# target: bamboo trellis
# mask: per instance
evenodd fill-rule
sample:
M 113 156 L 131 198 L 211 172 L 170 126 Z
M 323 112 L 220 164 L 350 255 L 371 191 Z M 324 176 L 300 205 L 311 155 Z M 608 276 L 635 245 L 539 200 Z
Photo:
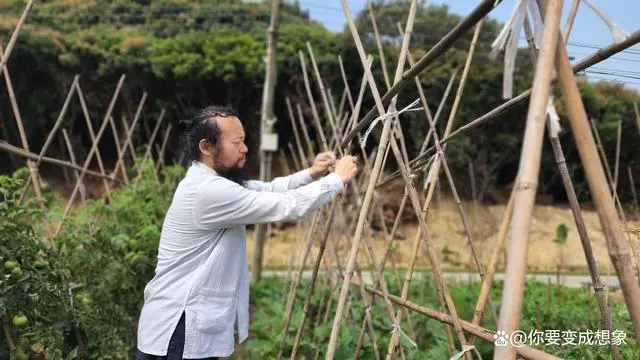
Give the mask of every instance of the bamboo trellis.
M 341 56 L 337 58 L 344 87 L 338 103 L 324 82 L 309 42 L 299 52 L 307 104 L 294 103 L 286 97 L 286 109 L 295 137 L 280 154 L 281 167 L 287 172 L 290 168 L 285 155 L 292 156 L 295 170 L 306 168 L 316 149 L 346 154 L 352 140 L 362 141 L 362 132 L 376 119 L 384 123 L 375 149 L 369 154 L 361 147 L 363 169 L 358 180 L 344 186 L 346 194 L 335 199 L 328 205 L 298 222 L 297 243 L 289 258 L 287 298 L 278 357 L 286 356 L 286 343 L 296 306 L 296 296 L 307 262 L 313 262 L 310 285 L 300 307 L 302 314 L 297 321 L 291 359 L 296 358 L 308 319 L 312 296 L 322 280 L 331 291 L 321 301 L 322 316 L 317 315 L 315 325 L 328 322 L 333 314 L 331 334 L 327 347 L 318 347 L 316 358 L 326 349 L 325 359 L 333 359 L 343 322 L 348 321 L 361 328 L 354 358 L 358 357 L 367 335 L 373 345 L 375 358 L 405 357 L 407 349 L 399 343 L 402 336 L 417 341 L 410 314 L 426 316 L 438 320 L 447 327 L 450 356 L 471 360 L 475 339 L 494 342 L 495 331 L 480 326 L 480 320 L 491 300 L 489 292 L 496 271 L 500 248 L 507 246 L 507 275 L 499 316 L 491 309 L 499 330 L 513 331 L 519 328 L 526 269 L 527 242 L 532 219 L 551 85 L 557 82 L 561 88 L 579 153 L 635 331 L 636 340 L 640 340 L 640 288 L 633 269 L 632 256 L 616 208 L 624 215 L 618 194 L 621 123 L 618 127 L 614 172 L 610 169 L 595 126 L 591 129 L 575 81 L 574 74 L 598 63 L 639 42 L 640 30 L 571 66 L 565 47 L 580 1 L 574 0 L 568 19 L 560 32 L 562 0 L 538 0 L 540 9 L 545 9 L 542 38 L 538 50 L 526 20 L 525 27 L 535 67 L 533 87 L 471 122 L 453 130 L 483 21 L 502 0 L 484 0 L 418 61 L 414 61 L 409 49 L 417 3 L 411 1 L 404 30 L 400 28 L 402 40 L 399 59 L 392 79 L 389 75 L 372 4 L 367 5 L 383 72 L 386 93 L 380 94 L 371 70 L 372 58 L 366 53 L 346 1 L 340 0 L 364 71 L 357 99 L 351 93 Z M 136 154 L 133 135 L 147 97 L 144 91 L 131 124 L 123 117 L 124 135 L 118 134 L 113 111 L 125 79 L 124 75 L 120 78 L 98 131 L 94 131 L 78 76 L 73 79 L 59 115 L 39 154 L 30 151 L 6 62 L 33 3 L 28 3 L 2 55 L 0 65 L 18 127 L 22 149 L 0 140 L 0 149 L 25 158 L 31 171 L 24 191 L 31 187 L 43 207 L 37 166 L 42 162 L 73 169 L 76 184 L 54 235 L 60 231 L 78 192 L 84 204 L 83 177 L 89 175 L 102 179 L 106 197 L 113 182 L 129 184 L 126 162 L 129 151 L 137 180 L 141 175 L 141 163 L 157 154 L 153 172 L 156 177 L 163 165 L 173 125 L 168 123 L 160 135 L 165 113 L 163 108 L 140 160 Z M 464 132 L 497 119 L 528 99 L 529 106 L 520 167 L 487 264 L 482 265 L 474 245 L 474 236 L 446 158 L 447 143 Z M 437 186 L 441 166 L 454 197 L 467 241 L 482 282 L 472 321 L 467 321 L 458 315 L 426 221 Z M 455 68 L 434 117 L 430 111 L 419 76 L 471 29 L 475 29 L 443 135 L 435 129 L 460 70 Z M 555 159 L 571 206 L 600 308 L 603 328 L 612 330 L 612 321 L 586 229 L 566 165 L 558 134 L 550 133 Z M 409 160 L 397 105 L 398 96 L 413 80 L 417 86 L 420 104 L 427 120 L 428 132 L 417 157 Z M 407 299 L 420 249 L 426 254 L 433 272 L 441 308 L 437 311 L 416 304 Z M 83 164 L 78 165 L 69 136 L 62 123 L 73 95 L 78 96 L 93 145 Z M 402 287 L 392 248 L 407 204 L 413 207 L 419 224 Z M 390 230 L 386 227 L 377 190 L 402 175 L 404 192 L 399 211 Z M 533 348 L 508 346 L 495 348 L 494 359 L 513 359 L 516 355 L 530 359 L 558 359 L 554 356 Z M 118 155 L 112 174 L 107 175 L 98 146 L 108 125 L 111 129 Z M 392 324 L 391 333 L 376 333 L 371 314 L 377 297 L 381 298 Z M 47 150 L 60 126 L 71 162 L 45 156 Z M 372 238 L 374 215 L 378 217 L 385 241 L 382 259 L 377 259 Z M 429 179 L 424 195 L 415 188 L 414 174 L 428 164 Z M 307 129 L 303 108 L 307 105 L 318 140 L 315 150 Z M 393 294 L 384 277 L 386 262 L 390 261 L 399 296 Z M 389 153 L 393 155 L 399 171 L 381 179 Z M 368 88 L 375 104 L 360 120 L 361 107 Z M 346 262 L 340 251 L 340 240 L 353 233 Z M 357 296 L 366 306 L 361 318 L 357 317 L 350 304 Z M 627 167 L 637 212 L 638 207 L 632 171 Z M 366 246 L 365 259 L 371 271 L 358 258 L 361 244 Z M 378 341 L 388 343 L 386 354 L 379 352 Z M 95 155 L 99 171 L 88 170 Z M 317 234 L 321 234 L 317 253 L 312 250 Z M 618 347 L 611 346 L 613 359 L 620 358 Z M 365 274 L 373 279 L 373 286 L 365 286 Z M 304 50 L 309 56 L 311 66 L 308 70 Z M 640 113 L 634 103 L 639 130 Z M 475 205 L 477 190 L 474 183 L 472 192 Z M 473 167 L 469 162 L 469 171 L 473 179 Z

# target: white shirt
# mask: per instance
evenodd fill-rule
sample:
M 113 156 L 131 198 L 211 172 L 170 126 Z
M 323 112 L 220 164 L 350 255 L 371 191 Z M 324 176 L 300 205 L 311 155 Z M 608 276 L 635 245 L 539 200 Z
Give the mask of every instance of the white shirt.
M 239 344 L 248 337 L 249 277 L 246 249 L 246 225 L 296 219 L 330 202 L 343 188 L 343 182 L 337 174 L 332 173 L 316 181 L 310 175 L 309 169 L 288 176 L 275 179 L 271 182 L 248 181 L 246 188 L 220 176 L 206 165 L 194 161 L 177 188 L 163 224 L 158 253 L 158 261 L 154 278 L 145 286 L 144 301 L 138 327 L 138 350 L 148 354 L 162 356 L 166 355 L 170 338 L 184 310 L 185 313 L 185 343 L 183 357 L 188 358 L 229 357 L 234 351 L 234 325 L 237 324 Z

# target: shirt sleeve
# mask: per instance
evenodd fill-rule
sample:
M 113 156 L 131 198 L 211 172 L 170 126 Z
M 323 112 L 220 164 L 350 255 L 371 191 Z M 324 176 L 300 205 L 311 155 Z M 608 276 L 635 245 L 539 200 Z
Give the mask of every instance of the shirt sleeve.
M 272 181 L 268 182 L 253 180 L 247 181 L 247 188 L 252 190 L 274 192 L 282 193 L 288 190 L 292 190 L 304 185 L 308 184 L 314 181 L 310 173 L 310 169 L 305 169 L 288 176 L 274 178 Z
M 200 226 L 207 229 L 225 228 L 237 225 L 243 225 L 291 220 L 299 218 L 331 201 L 337 194 L 343 191 L 344 187 L 342 180 L 337 174 L 332 173 L 314 182 L 294 189 L 282 192 L 258 191 L 246 188 L 221 177 L 215 177 L 202 183 L 197 189 L 194 212 L 195 221 Z

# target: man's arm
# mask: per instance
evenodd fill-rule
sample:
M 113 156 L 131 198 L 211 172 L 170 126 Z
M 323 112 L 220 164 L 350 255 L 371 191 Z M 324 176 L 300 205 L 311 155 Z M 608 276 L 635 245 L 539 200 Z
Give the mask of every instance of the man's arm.
M 283 221 L 299 218 L 329 202 L 344 189 L 343 181 L 340 175 L 332 173 L 319 180 L 293 190 L 289 190 L 282 193 L 250 190 L 221 177 L 214 177 L 200 185 L 196 192 L 194 216 L 197 224 L 203 228 L 210 229 L 230 227 L 230 226 Z
M 252 190 L 259 191 L 275 192 L 282 193 L 286 191 L 295 189 L 308 184 L 314 181 L 314 179 L 311 175 L 311 169 L 306 169 L 288 176 L 278 177 L 269 182 L 254 180 L 247 181 L 247 188 Z
M 325 152 L 317 155 L 311 167 L 288 176 L 280 177 L 274 179 L 270 182 L 252 180 L 247 182 L 247 188 L 258 191 L 280 192 L 284 192 L 288 190 L 292 190 L 310 183 L 322 177 L 328 170 L 329 166 L 335 163 L 336 159 L 335 153 L 331 152 Z

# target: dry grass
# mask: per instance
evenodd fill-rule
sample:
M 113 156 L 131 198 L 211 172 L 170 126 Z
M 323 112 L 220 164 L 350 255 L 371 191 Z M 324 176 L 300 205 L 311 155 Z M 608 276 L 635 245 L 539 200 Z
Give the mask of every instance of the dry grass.
M 563 263 L 563 269 L 567 271 L 587 273 L 587 265 L 570 208 L 536 205 L 527 257 L 528 271 L 547 272 L 555 272 L 559 262 Z M 429 230 L 439 254 L 441 263 L 447 270 L 459 270 L 468 269 L 472 264 L 468 245 L 454 202 L 446 200 L 429 215 L 428 222 Z M 504 209 L 504 205 L 480 206 L 475 210 L 472 205 L 465 205 L 471 224 L 471 229 L 477 249 L 484 265 L 494 249 L 489 248 L 497 233 Z M 273 236 L 267 242 L 265 258 L 267 266 L 287 266 L 289 255 L 296 242 L 295 227 L 289 227 L 284 231 L 274 231 Z M 599 269 L 601 275 L 613 274 L 613 270 L 597 214 L 593 211 L 583 211 L 583 215 Z M 400 246 L 393 258 L 398 266 L 406 266 L 409 262 L 413 240 L 417 230 L 417 225 L 401 226 L 400 233 L 406 238 L 397 242 Z M 628 221 L 626 226 L 632 248 L 636 256 L 640 256 L 640 221 Z M 556 227 L 564 223 L 569 229 L 567 242 L 563 245 L 554 244 Z M 343 265 L 351 248 L 347 245 L 353 235 L 344 233 L 338 245 Z M 381 232 L 374 235 L 378 260 L 383 256 L 384 244 Z M 358 258 L 361 265 L 370 263 L 365 248 L 361 247 Z M 429 266 L 423 251 L 418 255 L 418 266 L 423 267 Z M 248 239 L 248 251 L 251 258 L 253 251 L 253 233 L 249 230 Z M 504 256 L 500 257 L 500 267 L 504 266 Z M 317 252 L 317 246 L 314 246 L 313 257 Z M 313 263 L 309 259 L 307 264 Z

